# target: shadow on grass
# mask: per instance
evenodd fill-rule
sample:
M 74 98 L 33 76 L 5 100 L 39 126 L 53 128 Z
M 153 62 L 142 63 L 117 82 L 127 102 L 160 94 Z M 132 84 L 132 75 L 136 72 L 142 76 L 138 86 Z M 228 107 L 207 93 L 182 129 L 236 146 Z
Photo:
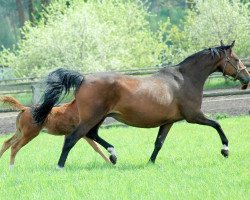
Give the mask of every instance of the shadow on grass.
M 76 171 L 80 170 L 95 171 L 104 170 L 127 171 L 131 171 L 144 169 L 149 168 L 155 168 L 160 167 L 156 164 L 148 163 L 147 162 L 137 163 L 123 163 L 115 165 L 110 164 L 106 163 L 93 162 L 85 164 L 81 165 L 78 165 L 70 164 L 65 167 L 66 170 L 69 171 Z

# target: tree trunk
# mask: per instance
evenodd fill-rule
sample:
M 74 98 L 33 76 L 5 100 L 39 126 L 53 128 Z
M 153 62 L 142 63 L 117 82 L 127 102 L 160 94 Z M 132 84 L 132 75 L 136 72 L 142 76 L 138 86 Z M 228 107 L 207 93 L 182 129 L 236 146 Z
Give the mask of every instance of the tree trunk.
M 190 0 L 186 2 L 188 9 L 190 9 L 190 10 L 194 8 L 195 4 L 195 1 L 194 0 Z
M 16 0 L 16 4 L 18 12 L 19 19 L 19 23 L 21 28 L 23 27 L 25 21 L 24 10 L 22 0 Z
M 41 3 L 45 6 L 47 6 L 50 2 L 50 0 L 41 0 Z
M 7 18 L 8 18 L 8 20 L 10 24 L 15 37 L 15 41 L 18 41 L 18 33 L 16 27 L 14 14 L 12 13 L 13 14 L 10 13 Z
M 29 0 L 28 5 L 29 19 L 32 25 L 34 24 L 34 11 L 33 0 Z

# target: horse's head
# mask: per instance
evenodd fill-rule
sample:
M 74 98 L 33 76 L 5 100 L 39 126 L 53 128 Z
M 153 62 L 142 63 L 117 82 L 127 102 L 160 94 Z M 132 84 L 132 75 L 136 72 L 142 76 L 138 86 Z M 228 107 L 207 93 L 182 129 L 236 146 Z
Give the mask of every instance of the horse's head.
M 242 62 L 233 50 L 233 48 L 235 41 L 233 41 L 231 45 L 229 45 L 225 46 L 221 40 L 221 45 L 220 49 L 222 50 L 223 54 L 222 58 L 218 64 L 217 67 L 218 70 L 222 72 L 224 76 L 230 76 L 234 78 L 234 80 L 238 80 L 240 81 L 242 85 L 242 89 L 246 89 L 250 81 L 250 75 L 248 71 Z

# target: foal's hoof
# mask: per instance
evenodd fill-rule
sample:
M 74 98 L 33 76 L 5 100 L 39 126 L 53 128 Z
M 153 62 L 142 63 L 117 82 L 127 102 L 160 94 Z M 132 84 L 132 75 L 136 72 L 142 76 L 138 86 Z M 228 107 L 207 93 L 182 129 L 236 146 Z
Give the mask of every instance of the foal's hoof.
M 117 162 L 117 157 L 114 155 L 110 155 L 110 157 L 109 158 L 113 165 L 114 163 L 114 166 Z
M 229 150 L 221 149 L 221 154 L 225 157 L 227 158 L 229 155 Z

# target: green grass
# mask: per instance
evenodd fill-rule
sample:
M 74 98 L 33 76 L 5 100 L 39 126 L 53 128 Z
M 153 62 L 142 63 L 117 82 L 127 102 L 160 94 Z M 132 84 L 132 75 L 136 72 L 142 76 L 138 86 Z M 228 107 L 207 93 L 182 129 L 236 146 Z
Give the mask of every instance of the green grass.
M 204 86 L 205 91 L 206 90 L 221 89 L 226 89 L 233 88 L 237 87 L 240 88 L 240 84 L 241 85 L 239 81 L 226 80 L 226 82 L 224 78 L 225 77 L 220 77 L 216 78 L 212 78 L 207 80 Z
M 155 165 L 146 164 L 152 152 L 157 129 L 121 128 L 100 129 L 100 135 L 115 145 L 118 155 L 118 162 L 116 166 L 109 166 L 84 141 L 79 141 L 70 153 L 65 167 L 61 172 L 55 168 L 60 154 L 63 141 L 63 137 L 58 137 L 42 134 L 20 151 L 16 159 L 15 169 L 11 171 L 8 169 L 9 151 L 0 159 L 0 199 L 39 199 L 43 200 L 72 199 L 123 199 L 148 199 L 152 200 L 161 199 L 250 199 L 250 159 L 249 155 L 250 143 L 250 116 L 243 117 L 228 118 L 219 120 L 230 142 L 230 155 L 228 160 L 221 156 L 220 151 L 222 146 L 218 135 L 213 128 L 185 123 L 176 123 L 171 130 L 157 159 Z M 1 136 L 0 141 L 1 143 L 10 136 Z

